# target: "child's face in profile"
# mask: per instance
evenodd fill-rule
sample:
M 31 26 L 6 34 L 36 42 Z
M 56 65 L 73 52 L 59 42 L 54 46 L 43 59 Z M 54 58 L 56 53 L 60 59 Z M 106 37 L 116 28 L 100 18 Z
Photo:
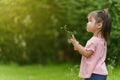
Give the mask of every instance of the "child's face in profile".
M 90 32 L 94 33 L 96 30 L 96 21 L 94 17 L 90 16 L 88 16 L 88 20 L 87 27 L 87 31 Z

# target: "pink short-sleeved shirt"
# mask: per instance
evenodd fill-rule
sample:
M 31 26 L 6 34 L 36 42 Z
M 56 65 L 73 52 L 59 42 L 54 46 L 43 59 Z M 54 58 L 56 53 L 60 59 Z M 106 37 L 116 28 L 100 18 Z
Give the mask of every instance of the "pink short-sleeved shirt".
M 85 45 L 86 50 L 92 50 L 93 52 L 93 54 L 88 58 L 87 58 L 83 56 L 82 57 L 81 61 L 80 70 L 79 76 L 83 78 L 89 78 L 90 77 L 92 73 L 104 75 L 107 75 L 108 73 L 105 62 L 107 49 L 107 45 L 105 40 L 104 39 L 93 36 L 89 41 L 88 39 L 86 46 Z

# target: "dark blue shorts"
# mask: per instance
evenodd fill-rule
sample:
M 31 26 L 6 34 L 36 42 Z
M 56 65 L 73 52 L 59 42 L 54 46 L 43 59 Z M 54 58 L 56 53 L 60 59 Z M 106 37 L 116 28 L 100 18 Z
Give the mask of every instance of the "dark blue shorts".
M 93 74 L 92 74 L 90 78 L 86 78 L 85 80 L 107 80 L 107 76 L 105 75 Z

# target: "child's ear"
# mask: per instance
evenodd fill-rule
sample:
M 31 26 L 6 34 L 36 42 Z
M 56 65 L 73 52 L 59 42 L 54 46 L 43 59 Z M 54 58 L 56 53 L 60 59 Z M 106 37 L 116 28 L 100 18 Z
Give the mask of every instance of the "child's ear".
M 98 23 L 97 24 L 97 28 L 102 28 L 102 24 L 103 26 L 102 22 Z

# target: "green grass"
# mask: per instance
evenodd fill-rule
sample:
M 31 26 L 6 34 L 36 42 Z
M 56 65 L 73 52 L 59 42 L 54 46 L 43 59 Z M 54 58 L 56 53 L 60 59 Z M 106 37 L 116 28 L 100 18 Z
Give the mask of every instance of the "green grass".
M 9 65 L 0 65 L 0 80 L 67 80 L 67 78 L 65 74 L 65 69 L 66 71 L 69 66 L 65 64 L 63 65 L 46 65 L 48 66 L 44 65 L 46 66 L 38 65 L 33 65 L 25 66 Z
M 44 65 L 46 66 L 38 65 L 32 65 L 26 66 L 10 65 L 0 65 L 0 80 L 84 80 L 78 77 L 79 67 L 80 66 L 68 64 L 63 64 L 61 65 Z M 120 68 L 118 67 L 115 68 L 111 66 L 108 66 L 109 73 L 108 80 L 119 80 L 120 74 Z
M 116 67 L 114 67 L 110 65 L 108 65 L 108 72 L 109 70 L 108 76 L 108 80 L 120 80 L 120 66 Z

